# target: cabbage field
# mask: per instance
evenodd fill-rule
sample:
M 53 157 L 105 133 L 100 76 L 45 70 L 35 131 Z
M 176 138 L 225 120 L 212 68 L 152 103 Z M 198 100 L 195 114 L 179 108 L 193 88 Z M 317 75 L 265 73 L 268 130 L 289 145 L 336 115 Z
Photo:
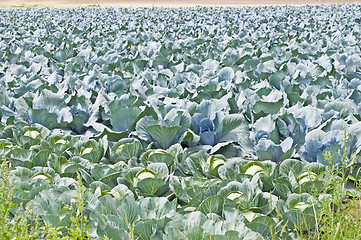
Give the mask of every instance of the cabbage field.
M 319 221 L 322 200 L 334 197 L 327 187 L 330 183 L 330 175 L 326 168 L 342 169 L 350 174 L 349 191 L 359 179 L 361 138 L 361 5 L 319 6 L 249 7 L 229 8 L 80 8 L 68 9 L 46 8 L 22 9 L 0 9 L 0 153 L 10 166 L 9 180 L 14 182 L 13 199 L 14 207 L 9 216 L 9 223 L 19 207 L 29 208 L 40 226 L 69 227 L 74 216 L 85 218 L 81 225 L 92 239 L 170 239 L 300 239 L 300 233 L 316 234 L 323 223 Z M 65 228 L 58 228 L 65 235 Z

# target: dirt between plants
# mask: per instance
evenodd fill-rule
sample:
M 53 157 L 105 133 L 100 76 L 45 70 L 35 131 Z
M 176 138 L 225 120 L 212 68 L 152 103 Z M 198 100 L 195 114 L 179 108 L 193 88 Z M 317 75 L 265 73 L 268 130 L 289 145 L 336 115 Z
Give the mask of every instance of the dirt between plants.
M 36 6 L 43 7 L 41 6 L 58 7 L 85 7 L 98 5 L 101 7 L 178 7 L 207 6 L 255 6 L 284 5 L 309 5 L 332 4 L 343 4 L 356 3 L 361 4 L 361 0 L 255 0 L 186 0 L 0 0 L 0 6 L 5 7 L 13 7 Z

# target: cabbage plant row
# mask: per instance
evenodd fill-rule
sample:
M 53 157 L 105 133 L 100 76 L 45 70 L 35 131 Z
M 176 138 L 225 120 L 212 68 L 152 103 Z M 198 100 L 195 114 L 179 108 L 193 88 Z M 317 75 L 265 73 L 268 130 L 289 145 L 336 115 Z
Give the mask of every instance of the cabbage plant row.
M 11 177 L 16 184 L 15 201 L 32 207 L 43 223 L 55 226 L 67 226 L 71 217 L 64 204 L 71 204 L 71 199 L 77 196 L 76 173 L 80 173 L 87 189 L 85 215 L 89 218 L 90 234 L 94 238 L 128 239 L 133 233 L 140 239 L 261 239 L 270 237 L 296 239 L 298 232 L 315 228 L 319 198 L 325 197 L 324 188 L 328 180 L 325 164 L 340 165 L 343 160 L 357 172 L 361 162 L 351 160 L 361 151 L 361 5 L 278 7 L 113 9 L 85 8 L 77 9 L 0 9 L 0 115 L 1 119 L 0 152 L 12 165 Z M 332 162 L 325 158 L 326 151 L 333 155 Z

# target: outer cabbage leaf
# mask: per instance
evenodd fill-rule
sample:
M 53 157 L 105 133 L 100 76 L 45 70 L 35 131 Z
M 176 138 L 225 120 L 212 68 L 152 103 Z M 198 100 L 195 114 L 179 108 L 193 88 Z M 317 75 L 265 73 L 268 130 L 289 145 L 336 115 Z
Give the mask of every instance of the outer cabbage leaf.
M 137 135 L 143 140 L 147 141 L 151 140 L 158 148 L 167 149 L 172 145 L 182 141 L 184 137 L 186 132 L 190 125 L 190 117 L 187 112 L 182 110 L 172 109 L 164 118 L 164 120 L 154 120 L 154 117 L 148 116 L 143 118 L 137 123 L 136 127 Z

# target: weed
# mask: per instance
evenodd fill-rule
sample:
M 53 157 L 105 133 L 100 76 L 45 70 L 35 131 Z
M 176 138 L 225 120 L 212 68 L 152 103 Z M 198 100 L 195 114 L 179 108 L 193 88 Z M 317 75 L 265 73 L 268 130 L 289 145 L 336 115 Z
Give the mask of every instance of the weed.
M 39 216 L 34 217 L 33 213 L 31 211 L 31 205 L 27 206 L 25 212 L 21 203 L 19 206 L 13 203 L 13 198 L 15 190 L 15 185 L 9 180 L 10 168 L 8 163 L 5 158 L 2 158 L 2 163 L 0 167 L 0 239 L 5 240 L 11 239 L 24 240 L 28 240 L 44 238 L 48 240 L 82 239 L 90 239 L 89 233 L 86 231 L 91 227 L 87 225 L 87 218 L 83 213 L 86 204 L 85 197 L 85 190 L 82 184 L 80 174 L 78 174 L 77 187 L 78 185 L 77 195 L 67 207 L 71 215 L 71 227 L 65 227 L 67 236 L 63 236 L 61 231 L 63 227 L 57 227 L 47 224 L 40 226 Z M 17 207 L 15 214 L 11 215 Z M 75 211 L 75 215 L 71 214 Z
M 13 217 L 11 212 L 18 206 L 13 203 L 13 198 L 15 190 L 15 186 L 9 179 L 10 168 L 7 161 L 2 157 L 2 163 L 0 167 L 0 227 L 1 239 L 7 240 L 8 239 L 20 239 L 18 240 L 38 239 L 39 235 L 39 221 L 38 216 L 33 222 L 33 217 L 31 211 L 30 212 L 31 207 L 29 205 L 24 213 L 22 204 L 19 205 L 17 210 Z
M 65 227 L 68 231 L 69 236 L 73 239 L 88 239 L 90 238 L 89 234 L 86 230 L 86 229 L 91 227 L 92 226 L 87 226 L 87 218 L 84 214 L 84 208 L 86 204 L 85 197 L 85 193 L 86 191 L 83 186 L 82 181 L 81 175 L 77 172 L 77 186 L 78 188 L 77 193 L 77 197 L 73 198 L 71 201 L 71 205 L 68 205 L 67 207 L 70 213 L 71 217 L 71 227 L 69 228 Z M 73 217 L 73 207 L 76 207 L 76 213 Z
M 321 209 L 318 220 L 319 226 L 319 233 L 315 239 L 359 239 L 361 235 L 361 208 L 357 193 L 361 190 L 360 186 L 360 182 L 356 181 L 350 174 L 353 170 L 354 163 L 357 161 L 357 156 L 353 155 L 350 160 L 347 154 L 347 147 L 346 145 L 349 135 L 344 127 L 344 133 L 343 140 L 341 144 L 341 150 L 337 154 L 342 158 L 340 166 L 333 164 L 334 155 L 329 152 L 325 152 L 324 155 L 325 159 L 329 162 L 327 169 L 328 180 L 325 184 L 325 189 L 320 198 Z M 349 191 L 346 186 L 352 182 L 355 191 Z

